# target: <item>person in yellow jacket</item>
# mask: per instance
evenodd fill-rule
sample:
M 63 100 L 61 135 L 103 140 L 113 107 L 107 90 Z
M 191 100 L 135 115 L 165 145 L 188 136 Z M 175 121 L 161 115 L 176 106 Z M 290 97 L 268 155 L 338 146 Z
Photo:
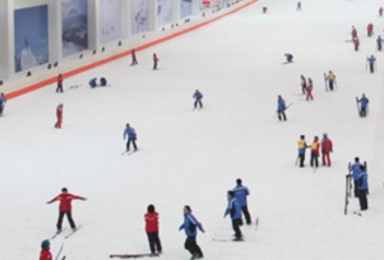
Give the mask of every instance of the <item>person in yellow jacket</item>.
M 329 88 L 332 92 L 334 89 L 334 87 L 336 83 L 336 75 L 331 71 L 330 70 L 327 76 L 326 75 L 326 80 L 328 83 Z
M 320 145 L 318 136 L 315 136 L 311 146 L 311 154 L 310 163 L 311 167 L 317 168 L 319 164 L 318 161 Z
M 301 135 L 299 140 L 298 141 L 298 157 L 296 163 L 297 164 L 298 159 L 300 162 L 299 166 L 302 167 L 304 167 L 305 156 L 306 148 L 308 148 L 308 147 L 305 140 L 305 136 L 303 135 Z

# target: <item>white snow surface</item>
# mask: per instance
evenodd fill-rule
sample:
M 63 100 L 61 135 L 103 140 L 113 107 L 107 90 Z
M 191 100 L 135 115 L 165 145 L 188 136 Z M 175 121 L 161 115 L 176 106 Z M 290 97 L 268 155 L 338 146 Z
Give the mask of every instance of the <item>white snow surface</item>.
M 183 248 L 185 234 L 177 230 L 183 220 L 182 207 L 190 204 L 194 214 L 207 231 L 198 235 L 198 241 L 207 259 L 329 260 L 384 259 L 383 127 L 384 100 L 383 91 L 383 54 L 376 51 L 376 36 L 383 33 L 384 18 L 378 17 L 377 11 L 384 3 L 380 0 L 302 0 L 302 12 L 296 12 L 296 0 L 266 0 L 190 33 L 137 53 L 139 66 L 130 67 L 130 56 L 64 80 L 64 94 L 57 94 L 53 85 L 9 101 L 0 122 L 1 163 L 0 186 L 0 259 L 38 259 L 41 241 L 54 235 L 58 204 L 46 205 L 47 201 L 59 194 L 62 187 L 67 187 L 71 193 L 87 197 L 88 201 L 73 201 L 73 217 L 82 228 L 68 240 L 62 235 L 51 241 L 51 251 L 55 255 L 64 242 L 63 256 L 68 260 L 106 260 L 110 254 L 149 252 L 143 218 L 148 204 L 153 203 L 160 215 L 160 234 L 164 252 L 160 259 L 189 259 L 191 255 Z M 245 239 L 242 243 L 220 243 L 212 240 L 215 235 L 231 238 L 233 233 L 229 219 L 223 219 L 226 202 L 226 191 L 235 187 L 235 178 L 241 178 L 250 191 L 249 208 L 253 219 L 260 217 L 259 229 L 255 231 L 253 226 L 242 226 Z M 345 178 L 348 163 L 356 156 L 368 162 L 369 190 L 369 210 L 360 217 L 350 212 L 360 209 L 356 198 L 351 199 L 348 216 L 344 216 Z M 316 134 L 321 137 L 326 131 L 334 143 L 333 164 L 331 168 L 321 167 L 315 172 L 309 166 L 309 151 L 304 169 L 296 167 L 297 139 L 305 133 L 308 145 Z M 131 123 L 138 135 L 139 152 L 130 156 L 120 154 L 125 150 L 123 131 L 126 123 Z M 300 74 L 314 79 L 314 101 L 308 103 L 300 93 Z M 280 93 L 293 106 L 287 110 L 288 122 L 279 122 L 276 115 L 277 97 Z M 355 99 L 365 92 L 370 100 L 369 117 L 364 119 L 358 117 Z M 325 92 L 323 73 L 330 70 L 337 74 L 338 89 L 333 92 Z M 112 87 L 92 89 L 86 86 L 89 78 L 106 76 Z M 357 27 L 361 42 L 361 51 L 354 52 L 352 44 L 344 41 L 350 39 L 351 26 Z M 193 92 L 198 88 L 204 95 L 204 109 L 193 112 Z M 377 55 L 378 72 L 372 75 L 366 70 L 365 58 L 372 54 Z M 56 105 L 64 103 L 63 129 L 54 129 Z M 371 21 L 375 26 L 375 36 L 367 39 L 365 28 Z M 153 52 L 160 58 L 158 72 L 151 69 Z M 287 52 L 294 54 L 294 64 L 282 65 Z M 64 234 L 71 232 L 65 219 Z M 262 6 L 268 6 L 268 14 L 262 14 Z M 70 86 L 79 84 L 83 86 L 73 90 Z

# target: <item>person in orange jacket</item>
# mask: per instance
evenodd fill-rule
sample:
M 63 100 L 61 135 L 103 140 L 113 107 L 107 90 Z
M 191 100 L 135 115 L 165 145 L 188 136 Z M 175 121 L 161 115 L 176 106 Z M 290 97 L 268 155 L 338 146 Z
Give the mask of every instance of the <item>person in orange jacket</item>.
M 328 137 L 327 133 L 323 133 L 323 138 L 321 142 L 322 163 L 323 167 L 324 166 L 326 165 L 330 167 L 331 165 L 330 153 L 333 152 L 333 146 L 332 142 Z
M 317 168 L 318 166 L 318 161 L 320 145 L 317 135 L 316 137 L 315 135 L 314 140 L 311 146 L 311 154 L 310 163 L 311 167 L 313 167 Z
M 302 88 L 302 92 L 304 96 L 305 95 L 307 90 L 306 91 L 307 86 L 307 82 L 305 76 L 302 75 L 300 76 L 301 80 L 301 84 L 300 82 Z
M 65 215 L 66 215 L 72 229 L 72 230 L 76 230 L 76 225 L 72 217 L 72 208 L 71 204 L 72 200 L 78 199 L 79 200 L 86 200 L 86 198 L 68 193 L 68 192 L 67 188 L 62 188 L 62 193 L 57 196 L 51 200 L 46 203 L 49 204 L 58 201 L 60 202 L 59 207 L 59 215 L 57 225 L 57 232 L 60 233 L 62 229 L 62 222 Z
M 39 260 L 51 260 L 53 259 L 52 255 L 50 251 L 50 244 L 49 240 L 45 240 L 43 241 L 42 242 L 41 247 L 42 249 L 40 253 L 40 257 Z

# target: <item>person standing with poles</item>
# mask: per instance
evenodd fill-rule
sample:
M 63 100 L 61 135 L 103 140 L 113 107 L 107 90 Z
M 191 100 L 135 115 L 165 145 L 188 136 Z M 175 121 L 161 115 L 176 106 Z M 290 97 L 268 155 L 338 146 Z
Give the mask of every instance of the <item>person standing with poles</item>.
M 371 56 L 367 58 L 367 62 L 369 66 L 369 69 L 371 74 L 375 72 L 376 63 L 376 59 L 374 55 L 371 55 Z
M 278 118 L 281 122 L 281 120 L 286 121 L 287 119 L 285 112 L 286 108 L 287 109 L 285 101 L 281 96 L 281 95 L 278 96 L 278 100 L 277 109 Z
M 358 105 L 360 102 L 360 106 L 359 113 L 360 117 L 365 117 L 367 116 L 367 112 L 368 108 L 369 100 L 365 95 L 366 94 L 362 94 L 362 97 L 360 99 L 357 97 L 356 96 L 356 101 Z

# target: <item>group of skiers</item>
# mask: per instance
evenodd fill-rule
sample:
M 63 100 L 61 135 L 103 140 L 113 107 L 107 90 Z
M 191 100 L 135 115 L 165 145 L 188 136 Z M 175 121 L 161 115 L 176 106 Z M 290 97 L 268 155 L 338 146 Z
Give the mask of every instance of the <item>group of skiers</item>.
M 311 145 L 307 145 L 305 138 L 305 135 L 301 135 L 297 143 L 298 147 L 298 156 L 296 162 L 296 166 L 299 161 L 299 167 L 305 167 L 305 162 L 306 148 L 310 148 L 310 166 L 316 169 L 319 165 L 318 157 L 320 156 L 320 150 L 322 157 L 322 165 L 330 167 L 331 165 L 331 160 L 330 155 L 333 151 L 333 144 L 327 133 L 324 133 L 321 142 L 318 136 L 315 136 Z
M 134 49 L 132 49 L 131 52 L 131 57 L 132 61 L 131 62 L 131 66 L 137 65 L 138 63 L 136 54 L 136 50 Z M 153 58 L 152 56 L 153 64 L 153 70 L 157 70 L 158 68 L 159 59 L 156 53 L 153 53 Z

